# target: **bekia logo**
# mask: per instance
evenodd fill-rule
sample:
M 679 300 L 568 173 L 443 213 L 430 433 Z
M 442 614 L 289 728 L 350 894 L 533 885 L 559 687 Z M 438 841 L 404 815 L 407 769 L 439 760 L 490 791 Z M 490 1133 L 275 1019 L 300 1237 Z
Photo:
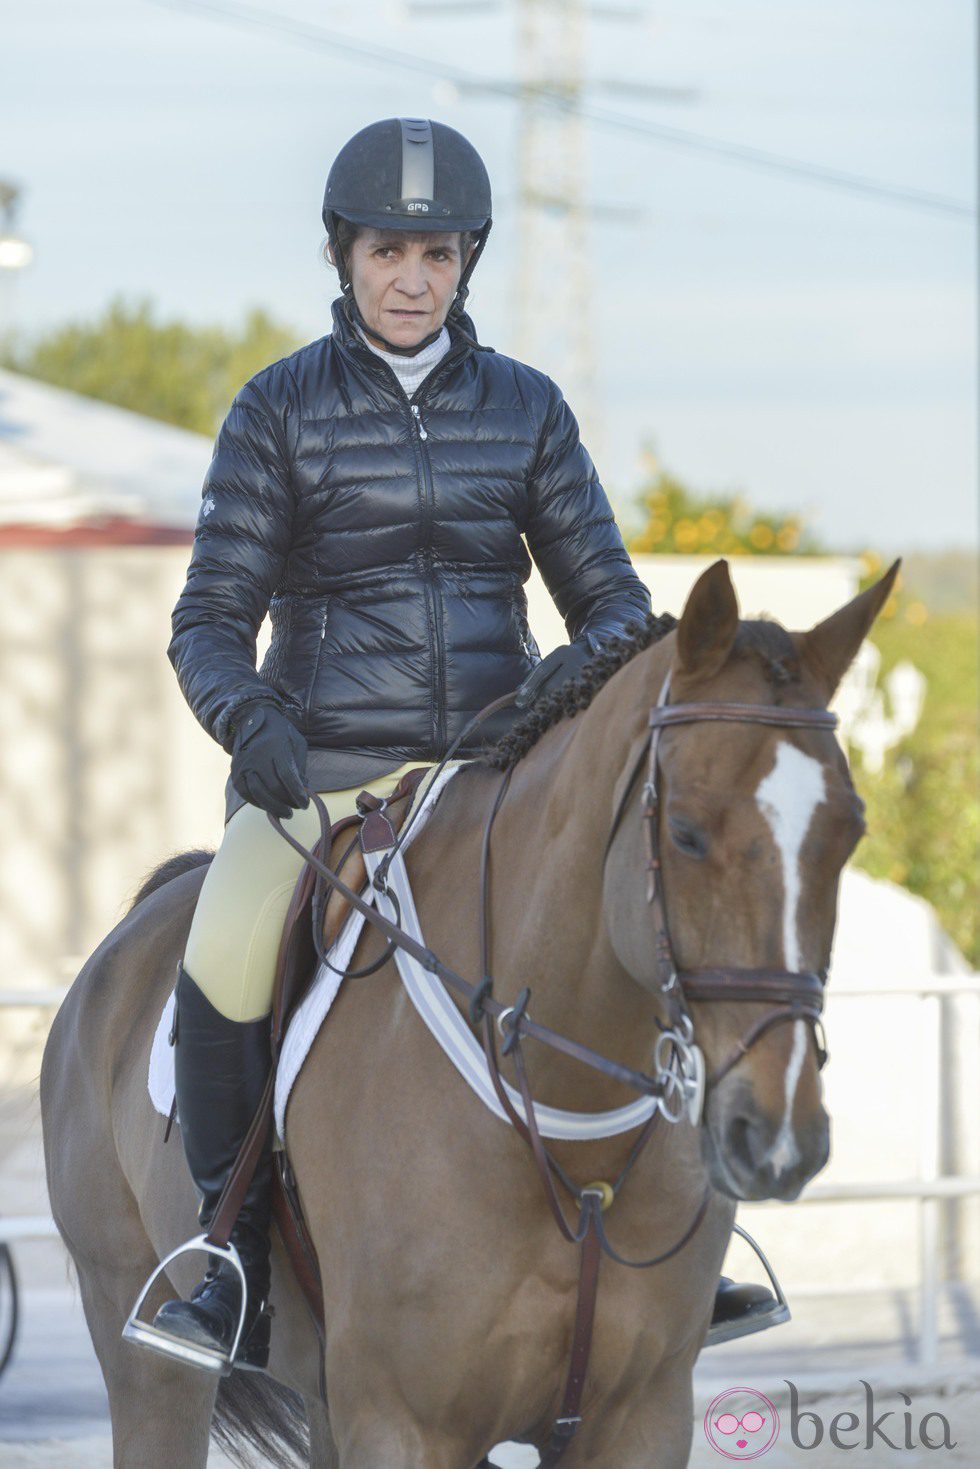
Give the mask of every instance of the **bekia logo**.
M 767 1451 L 777 1439 L 779 1432 L 779 1416 L 772 1402 L 757 1390 L 746 1387 L 735 1387 L 718 1394 L 709 1405 L 704 1420 L 704 1430 L 709 1442 L 724 1457 L 738 1461 L 748 1461 L 759 1457 Z
M 904 1392 L 897 1393 L 905 1407 L 880 1411 L 870 1382 L 859 1380 L 864 1392 L 864 1415 L 848 1410 L 830 1414 L 801 1408 L 797 1384 L 785 1379 L 790 1395 L 788 1429 L 794 1447 L 808 1452 L 823 1443 L 844 1450 L 882 1445 L 892 1449 L 910 1449 L 919 1446 L 929 1450 L 953 1449 L 958 1443 L 951 1436 L 951 1425 L 943 1413 L 933 1410 L 916 1417 L 912 1411 L 912 1398 Z M 744 1461 L 760 1457 L 773 1445 L 780 1432 L 780 1419 L 773 1403 L 755 1388 L 735 1387 L 716 1395 L 705 1414 L 704 1429 L 708 1441 L 725 1458 Z
M 899 1392 L 904 1408 L 899 1410 L 891 1408 L 879 1413 L 871 1383 L 861 1379 L 865 1400 L 865 1414 L 863 1420 L 857 1412 L 847 1411 L 836 1413 L 826 1426 L 827 1442 L 840 1449 L 871 1448 L 879 1443 L 893 1449 L 911 1449 L 917 1445 L 929 1450 L 953 1449 L 957 1444 L 951 1438 L 951 1425 L 943 1413 L 934 1410 L 925 1413 L 916 1422 L 912 1412 L 912 1399 L 907 1393 Z M 816 1448 L 824 1439 L 825 1428 L 823 1417 L 816 1411 L 800 1409 L 798 1388 L 793 1383 L 785 1379 L 790 1390 L 790 1434 L 794 1445 L 804 1450 Z

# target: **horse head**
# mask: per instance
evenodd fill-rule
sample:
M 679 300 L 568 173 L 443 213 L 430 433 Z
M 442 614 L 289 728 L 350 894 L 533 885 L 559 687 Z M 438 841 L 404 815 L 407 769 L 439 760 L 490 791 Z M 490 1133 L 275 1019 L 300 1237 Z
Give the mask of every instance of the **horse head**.
M 604 885 L 605 916 L 611 943 L 627 973 L 657 996 L 680 1052 L 703 1057 L 708 1079 L 700 1146 L 713 1188 L 735 1199 L 795 1198 L 829 1155 L 829 1119 L 823 1106 L 819 1071 L 825 1057 L 819 1015 L 829 962 L 841 872 L 864 830 L 863 808 L 825 711 L 892 587 L 898 562 L 881 580 L 807 633 L 790 634 L 774 621 L 741 621 L 727 565 L 721 560 L 704 572 L 691 592 L 675 634 L 636 661 L 651 728 L 636 737 L 614 797 L 614 837 L 608 846 Z

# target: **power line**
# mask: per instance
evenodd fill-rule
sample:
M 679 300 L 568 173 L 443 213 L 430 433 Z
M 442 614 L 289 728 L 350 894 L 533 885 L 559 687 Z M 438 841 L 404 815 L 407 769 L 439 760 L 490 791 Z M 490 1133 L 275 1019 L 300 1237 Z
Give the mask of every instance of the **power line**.
M 972 205 L 941 195 L 890 184 L 790 158 L 748 145 L 736 144 L 605 108 L 581 99 L 572 99 L 545 88 L 532 88 L 533 100 L 558 111 L 580 115 L 601 128 L 644 137 L 671 147 L 721 159 L 761 171 L 922 210 L 973 220 L 977 214 Z M 406 52 L 354 40 L 315 24 L 280 15 L 237 0 L 149 0 L 161 8 L 199 14 L 210 14 L 224 21 L 263 28 L 375 65 L 449 82 L 456 87 L 513 100 L 527 100 L 528 90 L 519 83 L 494 80 Z

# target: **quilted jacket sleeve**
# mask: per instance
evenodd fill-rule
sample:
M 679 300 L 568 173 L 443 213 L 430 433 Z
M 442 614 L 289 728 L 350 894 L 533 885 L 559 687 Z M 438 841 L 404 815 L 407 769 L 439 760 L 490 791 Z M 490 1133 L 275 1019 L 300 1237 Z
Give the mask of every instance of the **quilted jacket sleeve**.
M 233 741 L 230 721 L 238 707 L 258 697 L 285 707 L 282 699 L 256 672 L 256 636 L 281 577 L 291 542 L 294 503 L 283 424 L 252 380 L 238 393 L 219 432 L 206 476 L 187 581 L 174 610 L 168 653 L 187 701 L 203 727 L 229 751 Z
M 651 607 L 650 594 L 633 569 L 607 498 L 590 457 L 581 442 L 577 422 L 556 385 L 546 378 L 549 399 L 529 488 L 530 514 L 526 529 L 527 545 L 565 622 L 570 640 L 583 637 L 594 652 L 609 633 L 619 633 L 630 619 L 644 620 Z

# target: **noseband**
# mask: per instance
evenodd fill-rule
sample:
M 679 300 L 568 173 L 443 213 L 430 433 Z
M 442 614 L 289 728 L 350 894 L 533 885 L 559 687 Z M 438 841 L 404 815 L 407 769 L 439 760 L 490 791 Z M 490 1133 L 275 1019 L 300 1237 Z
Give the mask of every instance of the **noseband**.
M 707 722 L 754 724 L 783 728 L 836 729 L 838 717 L 827 710 L 711 701 L 667 704 L 671 678 L 669 670 L 656 705 L 649 708 L 649 737 L 638 754 L 617 807 L 603 856 L 603 870 L 638 774 L 645 761 L 648 770 L 641 795 L 646 848 L 647 898 L 653 923 L 655 968 L 660 991 L 667 1001 L 670 1019 L 660 1041 L 670 1040 L 680 1058 L 688 1094 L 717 1084 L 765 1033 L 777 1025 L 801 1019 L 810 1026 L 820 1069 L 828 1059 L 820 1018 L 826 972 L 737 967 L 684 969 L 678 966 L 672 946 L 664 898 L 660 836 L 659 748 L 663 728 Z M 702 1061 L 694 1039 L 694 1024 L 688 1003 L 717 1002 L 771 1003 L 774 1007 L 753 1026 L 705 1082 Z

